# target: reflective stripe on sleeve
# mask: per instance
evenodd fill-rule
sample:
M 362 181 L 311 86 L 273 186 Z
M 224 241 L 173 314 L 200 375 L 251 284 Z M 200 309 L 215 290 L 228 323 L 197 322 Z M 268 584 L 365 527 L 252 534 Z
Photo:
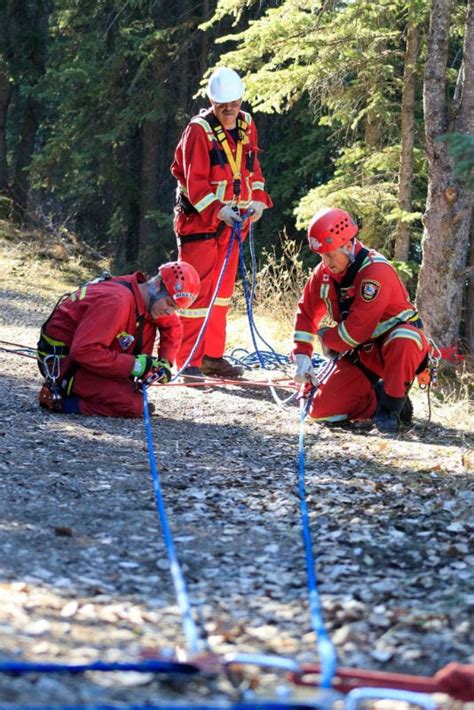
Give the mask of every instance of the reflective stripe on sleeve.
M 348 332 L 344 322 L 341 322 L 338 326 L 337 330 L 340 338 L 349 345 L 353 348 L 359 345 L 359 341 L 356 340 L 351 337 Z
M 330 287 L 329 284 L 322 283 L 320 290 L 320 297 L 324 302 L 326 306 L 329 316 L 334 320 L 335 320 L 334 316 L 331 302 L 329 298 L 329 291 Z
M 380 322 L 376 327 L 371 336 L 371 340 L 379 337 L 401 322 L 404 323 L 408 321 L 413 317 L 417 316 L 417 312 L 411 309 L 407 309 L 385 321 Z
M 294 331 L 293 338 L 294 341 L 301 342 L 306 342 L 312 344 L 313 344 L 315 339 L 315 335 L 312 333 L 304 331 Z
M 199 309 L 183 309 L 178 311 L 180 316 L 186 318 L 205 318 L 208 312 L 208 308 L 203 308 Z
M 215 193 L 210 193 L 207 195 L 198 202 L 193 205 L 198 212 L 200 213 L 201 212 L 211 204 L 218 199 Z

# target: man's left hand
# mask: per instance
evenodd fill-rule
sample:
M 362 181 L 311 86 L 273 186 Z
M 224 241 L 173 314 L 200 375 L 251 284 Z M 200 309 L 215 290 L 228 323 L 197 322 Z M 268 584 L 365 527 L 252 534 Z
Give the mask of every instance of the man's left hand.
M 249 212 L 251 213 L 250 220 L 253 223 L 258 221 L 262 217 L 263 211 L 268 207 L 265 203 L 258 201 L 251 201 L 248 207 Z
M 167 384 L 171 379 L 172 374 L 171 369 L 172 365 L 167 359 L 161 358 L 156 361 L 155 377 L 155 381 L 156 381 L 162 384 Z
M 327 358 L 335 358 L 339 353 L 335 351 L 326 346 L 323 339 L 324 334 L 332 328 L 329 327 L 323 327 L 316 332 L 320 342 L 322 354 Z

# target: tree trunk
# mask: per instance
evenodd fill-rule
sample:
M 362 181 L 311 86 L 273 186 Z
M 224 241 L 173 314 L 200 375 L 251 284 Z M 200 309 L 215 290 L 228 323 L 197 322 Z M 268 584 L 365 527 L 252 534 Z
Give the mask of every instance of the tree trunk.
M 7 75 L 0 70 L 0 194 L 8 192 L 8 166 L 7 151 L 6 128 L 6 123 L 8 111 L 8 107 L 11 95 L 11 85 Z
M 10 102 L 12 86 L 6 71 L 7 39 L 7 20 L 6 3 L 0 9 L 0 194 L 8 192 L 8 166 L 7 147 L 6 124 L 8 112 L 8 107 Z
M 27 170 L 30 164 L 34 149 L 36 135 L 38 126 L 36 101 L 29 99 L 25 107 L 23 114 L 23 120 L 20 137 L 16 152 L 16 160 L 13 181 L 11 188 L 14 206 L 14 215 L 17 222 L 23 222 L 26 216 L 28 201 L 28 194 L 30 182 Z
M 10 8 L 10 23 L 14 28 L 16 35 L 27 38 L 28 43 L 25 47 L 13 48 L 13 52 L 20 51 L 27 55 L 29 69 L 28 84 L 20 88 L 28 90 L 28 96 L 22 105 L 22 119 L 19 134 L 19 139 L 15 153 L 15 166 L 11 192 L 14 202 L 14 215 L 18 221 L 23 221 L 26 215 L 30 182 L 28 171 L 34 151 L 36 136 L 39 124 L 39 104 L 31 93 L 44 73 L 48 33 L 49 4 L 43 0 L 37 0 L 29 8 L 26 3 L 14 2 Z M 12 61 L 20 61 L 18 57 L 13 57 Z
M 465 316 L 464 320 L 465 324 L 465 342 L 467 350 L 472 355 L 474 352 L 474 219 L 471 223 L 471 237 L 468 264 L 468 268 L 469 272 L 467 277 L 465 305 Z
M 449 28 L 452 0 L 432 0 L 427 58 L 424 82 L 424 106 L 429 180 L 426 210 L 423 218 L 424 234 L 422 242 L 423 258 L 417 290 L 417 304 L 430 333 L 439 345 L 448 346 L 458 342 L 462 313 L 462 304 L 465 280 L 463 273 L 466 263 L 472 215 L 473 190 L 453 179 L 453 164 L 448 155 L 446 142 L 438 140 L 451 131 L 474 133 L 474 27 L 472 2 L 469 3 L 464 45 L 463 75 L 459 100 L 449 121 L 445 98 L 446 92 L 446 69 L 448 54 Z
M 399 208 L 405 212 L 412 212 L 413 157 L 415 122 L 414 116 L 416 81 L 416 64 L 418 53 L 418 28 L 411 8 L 408 24 L 407 37 L 405 53 L 403 88 L 401 116 L 401 147 L 399 177 Z M 394 249 L 394 259 L 401 261 L 408 261 L 409 257 L 410 237 L 410 224 L 400 220 L 397 227 Z
M 201 40 L 200 65 L 200 71 L 201 77 L 209 65 L 209 37 L 207 32 L 203 32 Z M 210 4 L 209 0 L 203 0 L 202 5 L 202 15 L 203 21 L 207 21 L 210 16 Z
M 155 219 L 149 217 L 149 213 L 157 209 L 158 197 L 158 184 L 159 166 L 158 162 L 160 153 L 159 148 L 159 137 L 160 123 L 155 120 L 146 120 L 141 127 L 142 151 L 141 178 L 140 213 L 140 224 L 139 233 L 140 253 L 151 257 L 151 249 L 157 245 L 158 235 Z

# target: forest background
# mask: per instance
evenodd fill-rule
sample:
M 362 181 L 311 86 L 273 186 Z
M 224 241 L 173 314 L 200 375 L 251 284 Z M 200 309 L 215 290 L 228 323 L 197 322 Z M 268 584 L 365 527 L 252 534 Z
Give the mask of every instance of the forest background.
M 474 190 L 474 17 L 472 0 L 179 0 L 0 0 L 0 217 L 24 224 L 38 224 L 56 234 L 75 235 L 101 253 L 112 255 L 116 273 L 139 268 L 152 271 L 161 260 L 177 257 L 172 225 L 175 183 L 169 171 L 175 146 L 189 118 L 208 104 L 203 91 L 206 77 L 215 65 L 229 65 L 241 73 L 247 86 L 245 99 L 258 124 L 263 170 L 275 205 L 257 225 L 259 270 L 278 264 L 284 272 L 289 256 L 296 254 L 309 269 L 304 229 L 311 214 L 322 205 L 349 209 L 363 228 L 363 240 L 390 258 L 407 283 L 432 336 L 440 346 L 453 346 L 474 353 L 474 251 L 472 245 Z

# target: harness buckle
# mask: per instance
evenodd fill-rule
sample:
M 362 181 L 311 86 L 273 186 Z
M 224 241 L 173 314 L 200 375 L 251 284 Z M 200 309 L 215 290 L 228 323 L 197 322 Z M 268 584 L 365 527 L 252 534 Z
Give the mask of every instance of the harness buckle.
M 421 372 L 417 374 L 417 379 L 420 389 L 424 389 L 430 386 L 436 386 L 438 382 L 438 376 L 439 362 L 442 355 L 436 343 L 430 338 L 429 340 L 430 348 L 427 357 L 427 365 Z

